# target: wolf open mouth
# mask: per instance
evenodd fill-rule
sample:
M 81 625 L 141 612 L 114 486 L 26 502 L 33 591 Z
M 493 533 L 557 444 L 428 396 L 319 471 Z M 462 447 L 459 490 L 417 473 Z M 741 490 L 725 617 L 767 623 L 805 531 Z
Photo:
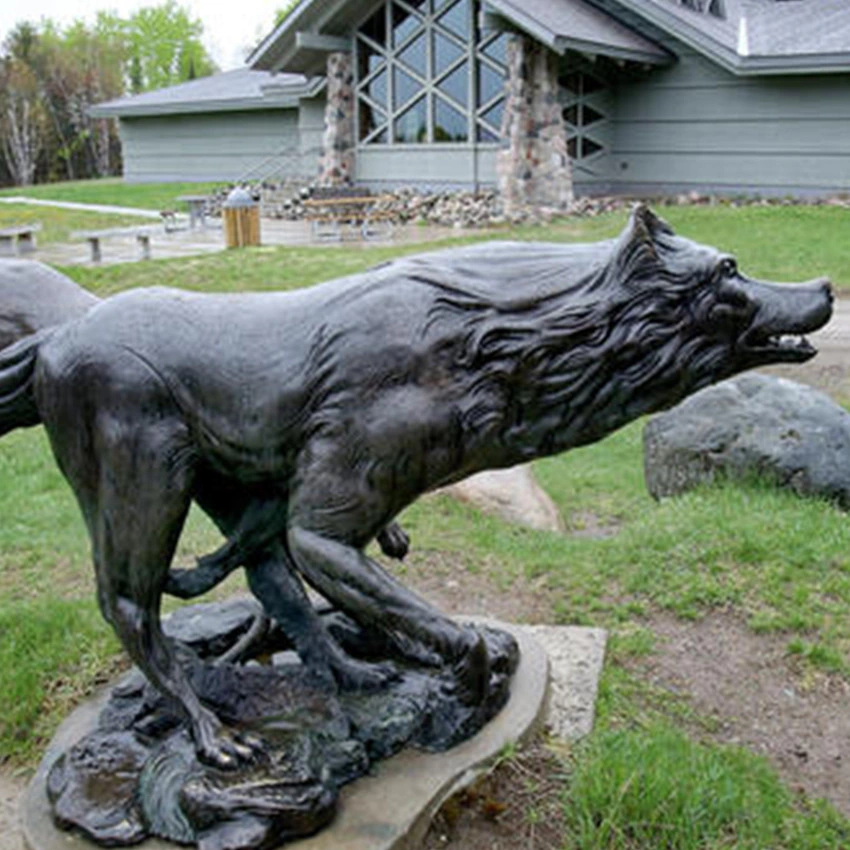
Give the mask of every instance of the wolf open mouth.
M 757 329 L 752 329 L 745 334 L 743 341 L 743 346 L 746 351 L 774 361 L 779 360 L 787 362 L 804 362 L 817 355 L 817 350 L 804 335 L 782 334 L 768 335 Z
M 759 363 L 788 362 L 806 362 L 818 352 L 805 335 L 822 327 L 831 318 L 833 299 L 831 284 L 825 279 L 794 285 L 770 284 L 741 277 L 736 288 L 738 293 L 744 292 L 755 311 L 748 326 L 740 338 L 740 348 L 746 355 Z

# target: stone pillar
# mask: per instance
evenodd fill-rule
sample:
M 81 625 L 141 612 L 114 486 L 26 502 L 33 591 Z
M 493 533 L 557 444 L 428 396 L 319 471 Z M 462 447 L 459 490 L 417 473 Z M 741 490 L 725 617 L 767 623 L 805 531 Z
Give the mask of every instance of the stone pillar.
M 329 55 L 327 61 L 327 103 L 325 115 L 325 128 L 323 140 L 323 153 L 320 161 L 319 174 L 319 184 L 325 186 L 336 186 L 350 183 L 354 178 L 355 156 L 354 102 L 352 56 L 346 52 L 337 52 Z
M 508 75 L 506 104 L 502 127 L 503 148 L 498 155 L 497 166 L 499 187 L 505 214 L 509 216 L 525 210 L 563 210 L 573 200 L 571 163 L 567 150 L 567 135 L 558 100 L 558 56 L 541 45 L 524 36 L 514 35 L 508 41 Z

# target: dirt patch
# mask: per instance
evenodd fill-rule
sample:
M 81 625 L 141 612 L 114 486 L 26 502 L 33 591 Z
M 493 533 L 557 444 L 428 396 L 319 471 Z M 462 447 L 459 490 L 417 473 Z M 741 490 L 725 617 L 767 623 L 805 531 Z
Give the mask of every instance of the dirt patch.
M 716 741 L 739 745 L 768 758 L 791 787 L 805 791 L 808 796 L 826 798 L 841 812 L 850 817 L 850 756 L 845 749 L 850 736 L 850 684 L 828 675 L 804 675 L 786 651 L 787 637 L 755 634 L 733 614 L 714 614 L 698 622 L 681 622 L 669 617 L 657 617 L 648 624 L 660 639 L 657 653 L 639 665 L 640 673 L 654 684 L 681 695 L 688 695 L 698 713 L 713 718 L 717 727 L 710 735 Z
M 492 772 L 470 788 L 448 800 L 435 818 L 423 844 L 423 850 L 543 850 L 560 850 L 564 845 L 564 835 L 561 766 L 551 751 L 539 740 L 531 743 L 512 758 L 502 762 Z
M 477 572 L 471 572 L 464 566 L 462 556 L 436 552 L 416 551 L 416 540 L 402 568 L 390 566 L 391 570 L 399 576 L 406 585 L 430 601 L 439 609 L 449 614 L 491 618 L 514 623 L 552 623 L 553 613 L 545 575 L 533 581 L 520 577 L 502 583 L 493 578 L 502 572 L 498 564 L 484 564 Z
M 0 769 L 0 850 L 23 850 L 23 841 L 21 836 L 18 815 L 18 802 L 27 782 L 24 778 Z

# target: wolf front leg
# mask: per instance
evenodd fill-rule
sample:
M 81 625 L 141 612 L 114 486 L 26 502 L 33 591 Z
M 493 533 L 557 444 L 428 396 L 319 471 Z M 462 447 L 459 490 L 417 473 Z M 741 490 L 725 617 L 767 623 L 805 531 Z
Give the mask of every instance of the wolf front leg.
M 491 669 L 484 640 L 474 629 L 457 623 L 398 582 L 377 563 L 363 553 L 362 547 L 382 525 L 386 510 L 382 498 L 363 481 L 344 477 L 314 467 L 290 497 L 288 549 L 298 570 L 315 589 L 356 621 L 379 631 L 400 651 L 414 660 L 436 653 L 442 661 L 454 668 L 459 696 L 468 704 L 478 704 L 486 695 Z M 333 493 L 335 509 L 326 505 L 327 493 Z

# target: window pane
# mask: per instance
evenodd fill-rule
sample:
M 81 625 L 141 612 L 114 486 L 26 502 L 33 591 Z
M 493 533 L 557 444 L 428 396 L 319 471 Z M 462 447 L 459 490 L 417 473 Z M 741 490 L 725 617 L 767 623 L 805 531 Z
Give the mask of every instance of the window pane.
M 595 153 L 599 152 L 603 150 L 602 146 L 591 139 L 585 137 L 582 141 L 582 157 L 588 157 Z
M 359 132 L 358 137 L 361 142 L 365 139 L 375 130 L 382 125 L 386 123 L 387 119 L 386 115 L 380 110 L 361 100 L 359 106 Z
M 503 100 L 481 114 L 481 118 L 485 120 L 489 125 L 497 131 L 500 131 L 505 109 L 505 101 Z
M 464 142 L 468 140 L 468 120 L 466 116 L 440 99 L 435 97 L 434 104 L 434 142 Z
M 569 124 L 576 126 L 578 125 L 578 104 L 573 105 L 564 109 L 562 114 L 565 121 Z
M 429 0 L 404 0 L 407 4 L 423 14 L 427 14 L 429 11 Z
M 424 32 L 398 55 L 398 59 L 410 68 L 424 77 L 427 75 L 427 62 L 426 39 Z
M 477 141 L 481 143 L 498 143 L 500 140 L 498 136 L 483 125 L 479 125 L 477 128 Z
M 604 120 L 605 116 L 600 113 L 585 103 L 582 110 L 582 125 L 585 127 L 589 126 L 599 121 Z
M 504 65 L 507 63 L 507 50 L 508 36 L 503 33 L 485 47 L 482 52 L 489 57 Z
M 398 46 L 414 33 L 421 25 L 421 20 L 416 16 L 396 4 L 392 4 L 392 42 L 394 47 Z
M 360 32 L 366 35 L 379 45 L 383 47 L 387 42 L 386 12 L 383 6 L 364 24 L 360 27 Z
M 358 40 L 357 50 L 358 58 L 358 79 L 361 80 L 385 63 L 383 54 L 374 49 L 362 40 Z
M 388 93 L 388 75 L 386 70 L 382 71 L 366 84 L 361 87 L 361 92 L 371 98 L 377 104 L 386 108 Z
M 577 145 L 578 141 L 576 137 L 568 138 L 567 147 L 568 155 L 571 159 L 575 160 L 577 157 Z
M 438 84 L 439 90 L 447 94 L 463 106 L 468 106 L 469 86 L 468 62 L 464 62 L 454 71 Z
M 403 105 L 420 92 L 422 88 L 420 83 L 397 67 L 393 70 L 394 76 L 394 93 L 393 102 L 396 109 Z
M 394 121 L 394 138 L 397 143 L 423 143 L 427 141 L 427 118 L 426 99 L 423 97 Z
M 477 105 L 480 107 L 489 102 L 499 95 L 504 92 L 505 84 L 504 76 L 491 68 L 483 62 L 477 62 L 478 78 L 478 82 Z
M 435 31 L 433 42 L 433 53 L 434 75 L 437 76 L 443 73 L 450 65 L 456 61 L 464 54 L 464 50 L 449 39 Z
M 439 17 L 438 22 L 465 40 L 470 36 L 470 25 L 469 0 L 461 0 Z

